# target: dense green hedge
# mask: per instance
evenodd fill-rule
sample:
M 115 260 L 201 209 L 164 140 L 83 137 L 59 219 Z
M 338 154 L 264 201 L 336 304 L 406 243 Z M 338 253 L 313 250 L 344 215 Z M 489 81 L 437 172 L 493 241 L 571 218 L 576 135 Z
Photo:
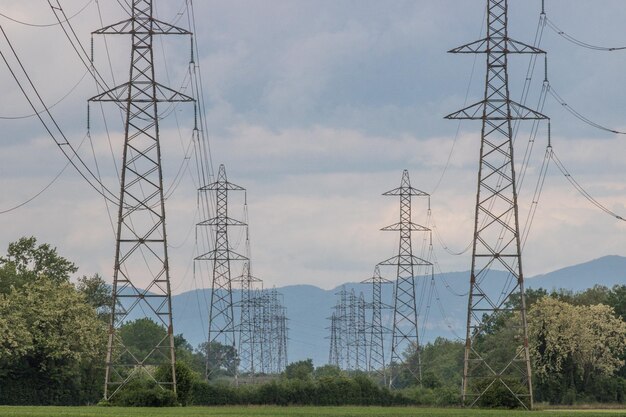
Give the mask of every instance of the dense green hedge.
M 388 406 L 403 405 L 417 405 L 434 404 L 443 406 L 459 404 L 458 393 L 449 388 L 445 387 L 434 389 L 416 388 L 397 391 L 391 391 L 385 387 L 381 387 L 365 376 L 348 377 L 344 376 L 327 376 L 314 380 L 282 379 L 258 385 L 244 385 L 239 387 L 223 384 L 210 384 L 205 381 L 197 381 L 192 385 L 191 404 L 200 405 L 309 405 L 317 406 L 368 405 Z

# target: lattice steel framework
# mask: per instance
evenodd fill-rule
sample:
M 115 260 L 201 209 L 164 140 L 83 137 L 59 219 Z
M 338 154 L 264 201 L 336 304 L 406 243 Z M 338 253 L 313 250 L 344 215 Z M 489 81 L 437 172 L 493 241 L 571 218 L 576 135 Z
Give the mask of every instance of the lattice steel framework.
M 357 321 L 358 299 L 353 288 L 348 295 L 347 306 L 347 330 L 347 344 L 347 355 L 348 361 L 346 369 L 351 370 L 356 370 L 357 368 L 358 347 L 357 338 Z
M 175 359 L 172 320 L 170 281 L 166 233 L 158 107 L 158 103 L 191 102 L 192 98 L 158 83 L 155 78 L 153 55 L 153 35 L 192 35 L 188 31 L 154 19 L 152 0 L 132 0 L 132 17 L 93 32 L 97 35 L 132 35 L 132 45 L 129 81 L 91 98 L 89 102 L 115 102 L 125 112 L 125 128 L 119 204 L 112 294 L 113 300 L 107 347 L 104 398 L 108 400 L 137 376 L 146 375 L 163 388 L 169 387 L 176 391 Z M 151 319 L 166 329 L 165 337 L 147 351 L 140 351 L 126 346 L 118 331 L 132 313 Z M 154 371 L 159 364 L 168 364 L 171 368 L 171 376 L 166 380 L 158 379 Z
M 367 371 L 367 335 L 366 312 L 366 304 L 363 293 L 361 292 L 358 299 L 357 304 L 356 331 L 356 338 L 355 342 L 356 346 L 356 352 L 355 369 L 361 371 Z
M 215 230 L 215 240 L 213 250 L 197 257 L 195 261 L 212 261 L 212 283 L 211 300 L 209 308 L 208 342 L 206 356 L 206 376 L 208 380 L 217 369 L 227 370 L 227 358 L 217 357 L 215 367 L 210 366 L 211 349 L 216 349 L 215 343 L 219 343 L 225 347 L 236 348 L 233 300 L 231 270 L 231 261 L 248 261 L 246 257 L 231 250 L 228 238 L 228 227 L 233 226 L 247 226 L 244 222 L 228 217 L 228 191 L 245 191 L 245 189 L 228 181 L 223 163 L 219 168 L 217 182 L 201 187 L 200 192 L 215 191 L 216 195 L 216 217 L 200 222 L 197 226 L 212 226 Z
M 404 169 L 400 187 L 382 194 L 386 196 L 400 196 L 400 221 L 381 230 L 386 231 L 400 231 L 399 251 L 398 255 L 379 263 L 379 265 L 394 266 L 397 271 L 397 279 L 395 284 L 391 355 L 391 373 L 388 386 L 392 387 L 397 376 L 398 365 L 405 362 L 403 354 L 408 351 L 416 352 L 417 360 L 405 364 L 412 376 L 421 384 L 421 363 L 418 330 L 418 312 L 416 304 L 415 285 L 415 267 L 433 265 L 429 262 L 413 255 L 412 250 L 411 231 L 428 232 L 430 229 L 412 222 L 411 213 L 411 201 L 413 196 L 424 197 L 429 197 L 428 194 L 411 186 L 408 171 Z
M 267 341 L 264 326 L 264 309 L 263 296 L 265 292 L 261 289 L 257 289 L 253 291 L 252 301 L 253 311 L 252 323 L 253 321 L 253 353 L 252 355 L 255 369 L 257 373 L 267 373 L 265 366 L 266 347 Z
M 546 119 L 545 116 L 510 99 L 508 80 L 508 54 L 538 54 L 544 52 L 508 37 L 508 0 L 487 0 L 488 33 L 486 38 L 452 49 L 450 53 L 486 53 L 487 65 L 484 99 L 446 117 L 450 119 L 482 120 L 480 156 L 468 308 L 462 395 L 464 405 L 475 406 L 483 396 L 500 384 L 523 406 L 530 409 L 533 405 L 533 397 L 527 333 L 526 310 L 521 255 L 517 196 L 512 137 L 512 120 Z M 517 337 L 510 342 L 516 345 L 509 358 L 491 358 L 480 342 L 487 330 L 494 326 L 497 318 L 510 313 L 516 318 Z M 505 283 L 498 274 L 488 274 L 491 269 L 502 269 L 509 274 Z M 511 308 L 510 300 L 514 297 L 519 299 L 518 307 Z
M 376 265 L 373 276 L 361 283 L 372 284 L 372 302 L 370 306 L 372 310 L 372 319 L 369 327 L 370 335 L 369 349 L 368 372 L 378 372 L 385 386 L 387 382 L 385 367 L 386 367 L 385 356 L 384 337 L 389 331 L 383 326 L 382 319 L 382 315 L 383 309 L 390 309 L 390 306 L 382 302 L 382 284 L 390 284 L 390 281 L 381 277 L 379 265 Z
M 339 296 L 339 302 L 336 308 L 336 312 L 339 323 L 338 343 L 341 354 L 341 362 L 340 368 L 349 370 L 351 361 L 350 352 L 348 347 L 349 343 L 349 330 L 348 307 L 348 301 L 349 295 L 344 285 L 342 287 L 338 294 Z
M 333 312 L 330 318 L 331 322 L 330 328 L 328 328 L 330 331 L 330 336 L 329 357 L 328 364 L 333 366 L 340 367 L 341 360 L 339 347 L 338 342 L 338 335 L 339 329 L 337 315 Z
M 254 314 L 256 301 L 253 292 L 253 285 L 262 282 L 262 280 L 253 276 L 251 270 L 251 260 L 244 262 L 242 275 L 233 281 L 241 283 L 240 319 L 239 328 L 239 346 L 238 350 L 239 362 L 239 373 L 252 379 L 258 371 L 258 360 L 255 356 L 254 341 L 256 336 L 255 331 Z M 249 250 L 247 252 L 248 259 L 250 257 Z M 249 247 L 249 241 L 247 238 L 247 247 Z

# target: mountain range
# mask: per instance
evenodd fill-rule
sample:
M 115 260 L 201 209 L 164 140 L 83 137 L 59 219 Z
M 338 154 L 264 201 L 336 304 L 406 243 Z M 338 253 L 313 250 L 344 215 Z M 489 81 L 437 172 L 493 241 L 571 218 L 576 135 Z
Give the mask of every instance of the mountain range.
M 336 295 L 343 285 L 350 292 L 353 288 L 357 296 L 362 291 L 366 301 L 370 302 L 372 295 L 372 284 L 346 283 L 326 291 L 313 285 L 295 285 L 276 288 L 283 296 L 283 301 L 287 312 L 289 331 L 288 358 L 289 362 L 310 358 L 319 366 L 327 363 L 329 350 L 329 317 L 338 299 Z M 426 280 L 418 290 L 418 295 L 422 290 L 424 295 L 420 317 L 424 319 L 420 327 L 420 339 L 423 344 L 439 337 L 454 339 L 464 337 L 467 308 L 467 292 L 469 284 L 469 272 L 449 272 L 435 275 L 433 280 Z M 607 256 L 591 261 L 567 267 L 548 273 L 526 278 L 526 288 L 565 289 L 580 291 L 597 285 L 612 286 L 618 284 L 626 284 L 626 257 L 618 256 Z M 210 289 L 200 289 L 172 296 L 172 303 L 175 333 L 181 333 L 194 347 L 207 339 L 207 306 L 210 299 Z M 392 304 L 392 285 L 383 285 L 383 303 Z M 384 310 L 383 321 L 391 322 L 391 310 Z M 504 272 L 492 271 L 493 274 L 501 274 L 503 279 L 507 277 Z M 239 295 L 236 290 L 233 298 L 238 299 Z

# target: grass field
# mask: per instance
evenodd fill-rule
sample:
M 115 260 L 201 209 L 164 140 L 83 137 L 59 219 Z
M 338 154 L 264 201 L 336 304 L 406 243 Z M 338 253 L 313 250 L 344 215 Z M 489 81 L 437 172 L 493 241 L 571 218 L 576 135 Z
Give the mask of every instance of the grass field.
M 606 417 L 613 416 L 626 417 L 626 409 L 618 410 L 548 410 L 531 412 L 498 410 L 437 409 L 408 407 L 404 408 L 359 407 L 212 407 L 158 408 L 78 407 L 20 407 L 0 406 L 0 417 L 97 417 L 101 416 L 130 417 L 174 416 L 189 417 L 294 417 L 358 417 L 362 416 L 383 417 L 489 417 L 505 416 L 510 417 Z

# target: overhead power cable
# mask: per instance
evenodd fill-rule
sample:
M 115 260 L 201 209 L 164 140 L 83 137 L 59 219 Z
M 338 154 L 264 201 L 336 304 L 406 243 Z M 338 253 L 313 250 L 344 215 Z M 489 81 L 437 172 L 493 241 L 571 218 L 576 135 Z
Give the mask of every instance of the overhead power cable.
M 559 28 L 552 20 L 546 17 L 546 23 L 554 32 L 568 41 L 578 46 L 588 49 L 599 51 L 611 52 L 616 51 L 625 50 L 626 46 L 612 47 L 601 46 L 590 44 L 586 42 L 580 40 L 570 35 L 564 31 Z
M 550 84 L 548 91 L 557 101 L 564 108 L 578 119 L 591 126 L 600 130 L 616 134 L 622 135 L 626 135 L 626 132 L 604 126 L 589 119 L 573 108 L 555 91 L 553 86 Z
M 581 185 L 569 172 L 561 161 L 553 151 L 552 154 L 552 159 L 560 171 L 578 192 L 586 199 L 592 204 L 607 214 L 617 219 L 617 220 L 626 221 L 626 219 L 608 208 L 597 200 L 588 192 L 584 189 Z
M 58 21 L 54 23 L 46 24 L 38 24 L 26 22 L 18 19 L 13 18 L 3 13 L 0 13 L 0 16 L 15 23 L 27 26 L 33 27 L 37 27 L 41 28 L 57 26 L 70 20 L 76 17 L 82 13 L 94 0 L 90 0 L 74 14 L 66 19 L 65 21 L 61 22 Z
M 26 90 L 20 79 L 4 53 L 0 50 L 0 55 L 24 96 L 47 132 L 57 145 L 69 162 L 94 190 L 100 194 L 109 201 L 117 204 L 117 198 L 96 176 L 80 157 L 69 141 L 51 113 L 22 63 L 6 33 L 3 27 L 0 24 L 0 30 L 21 70 L 33 91 L 39 103 L 44 110 L 40 112 Z M 74 156 L 85 169 L 87 174 L 80 168 L 74 160 Z M 48 122 L 42 116 L 45 115 L 50 119 Z M 62 136 L 62 141 L 57 136 L 57 135 Z
M 90 71 L 85 71 L 85 72 L 74 86 L 58 100 L 54 103 L 48 107 L 48 111 L 52 109 L 62 102 L 73 93 L 76 89 L 82 82 L 86 76 Z M 16 116 L 0 116 L 0 119 L 7 120 L 14 120 L 25 119 L 37 116 L 36 112 L 31 114 Z M 41 114 L 43 112 L 43 111 L 39 113 Z

